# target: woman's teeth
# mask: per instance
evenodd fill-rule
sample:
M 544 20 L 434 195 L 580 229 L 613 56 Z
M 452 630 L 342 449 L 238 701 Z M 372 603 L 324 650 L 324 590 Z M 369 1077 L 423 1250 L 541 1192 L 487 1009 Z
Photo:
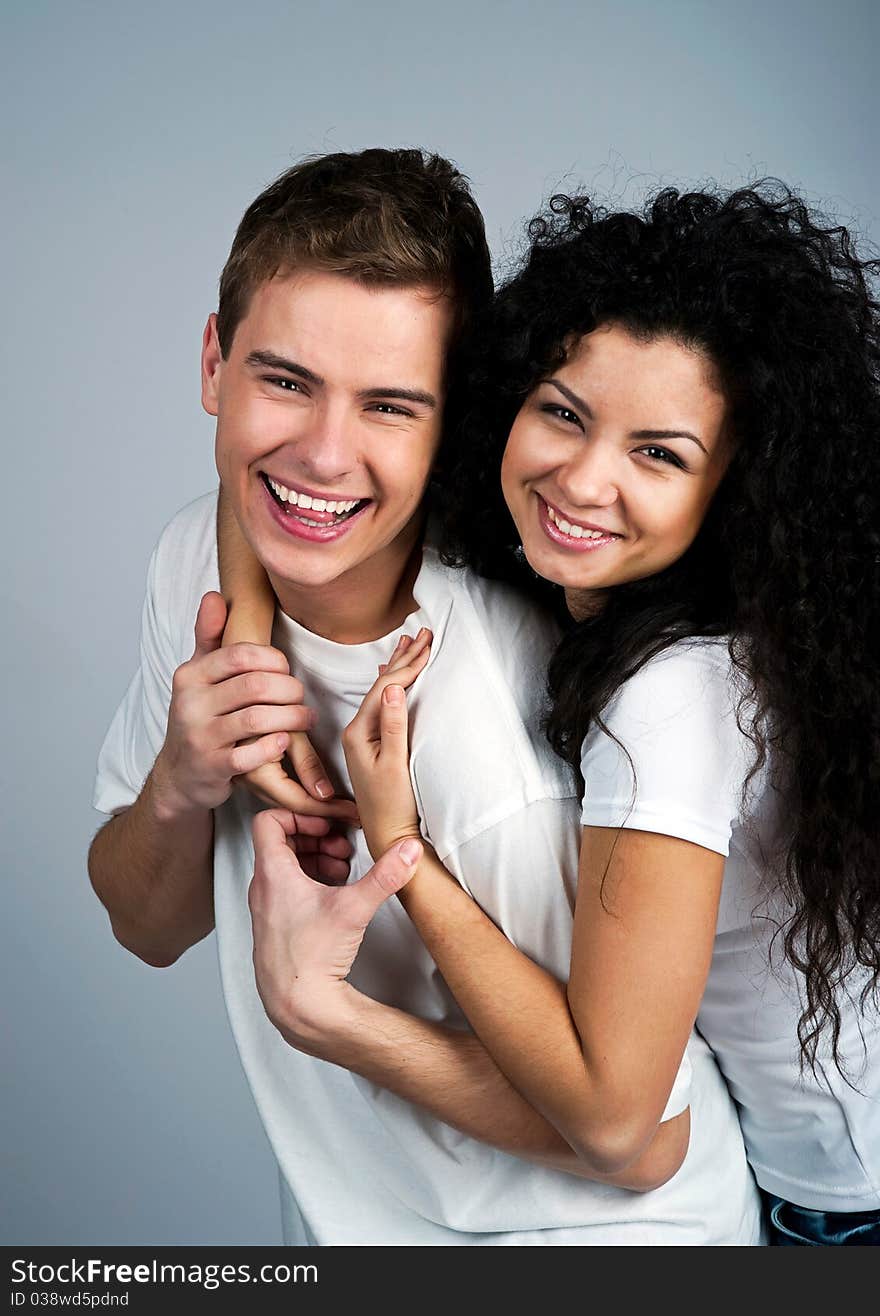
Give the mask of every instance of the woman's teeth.
M 547 510 L 549 518 L 562 533 L 576 539 L 584 538 L 598 539 L 608 536 L 606 531 L 588 529 L 579 525 L 573 525 L 563 518 L 557 515 L 553 509 L 547 503 Z

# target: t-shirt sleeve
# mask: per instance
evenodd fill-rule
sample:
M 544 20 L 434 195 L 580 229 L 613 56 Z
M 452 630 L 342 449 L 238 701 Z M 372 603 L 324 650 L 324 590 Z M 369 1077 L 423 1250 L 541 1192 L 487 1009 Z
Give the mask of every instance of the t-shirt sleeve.
M 165 738 L 173 674 L 182 659 L 176 655 L 167 626 L 167 609 L 159 608 L 162 541 L 153 552 L 148 571 L 146 596 L 143 608 L 140 647 L 140 664 L 112 721 L 99 754 L 92 805 L 103 814 L 114 814 L 132 805 L 137 799 Z
M 607 730 L 595 725 L 584 740 L 581 763 L 585 786 L 581 820 L 585 826 L 625 827 L 685 839 L 727 857 L 732 829 L 740 814 L 743 781 L 748 770 L 750 743 L 737 726 L 726 650 L 717 644 L 670 649 L 647 663 L 615 696 L 602 718 Z

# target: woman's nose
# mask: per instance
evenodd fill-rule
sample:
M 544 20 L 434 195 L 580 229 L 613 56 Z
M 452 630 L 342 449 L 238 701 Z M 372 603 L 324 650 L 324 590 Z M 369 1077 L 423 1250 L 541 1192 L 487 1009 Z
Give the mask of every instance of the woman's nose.
M 608 507 L 615 502 L 619 494 L 619 456 L 610 444 L 592 436 L 583 442 L 577 454 L 561 467 L 557 474 L 557 482 L 561 490 L 572 505 L 571 509 L 594 506 Z

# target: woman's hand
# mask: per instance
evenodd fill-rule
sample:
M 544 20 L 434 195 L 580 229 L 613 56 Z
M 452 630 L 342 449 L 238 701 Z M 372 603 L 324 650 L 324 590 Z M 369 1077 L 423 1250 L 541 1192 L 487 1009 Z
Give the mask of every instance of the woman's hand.
M 343 826 L 358 826 L 360 822 L 356 803 L 347 799 L 336 797 L 326 771 L 305 732 L 295 732 L 290 735 L 286 756 L 292 766 L 294 777 L 287 772 L 282 762 L 269 763 L 239 776 L 236 780 L 246 785 L 251 792 L 263 802 L 299 814 L 333 819 Z
M 342 734 L 342 744 L 368 847 L 374 860 L 394 845 L 408 837 L 420 838 L 420 824 L 409 772 L 408 721 L 405 692 L 428 662 L 432 633 L 424 628 L 414 640 L 403 636 L 387 664 L 381 665 L 379 676 L 364 700 L 358 713 Z

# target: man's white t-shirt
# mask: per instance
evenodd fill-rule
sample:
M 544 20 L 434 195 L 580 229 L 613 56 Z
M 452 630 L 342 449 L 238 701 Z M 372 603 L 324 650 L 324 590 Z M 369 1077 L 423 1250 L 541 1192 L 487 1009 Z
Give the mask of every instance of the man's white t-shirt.
M 694 1035 L 683 1070 L 686 1095 L 672 1092 L 669 1114 L 691 1102 L 692 1138 L 685 1164 L 669 1183 L 649 1194 L 635 1194 L 534 1165 L 473 1139 L 361 1077 L 293 1050 L 268 1021 L 255 988 L 247 891 L 254 867 L 250 822 L 260 804 L 240 788 L 216 814 L 214 866 L 216 927 L 223 987 L 231 1025 L 257 1106 L 280 1166 L 285 1240 L 290 1243 L 438 1245 L 760 1243 L 760 1210 L 731 1099 L 707 1046 Z M 434 633 L 430 662 L 410 694 L 412 775 L 424 829 L 443 862 L 518 947 L 564 981 L 568 973 L 577 872 L 578 802 L 573 776 L 548 748 L 540 727 L 546 664 L 555 639 L 545 617 L 507 588 L 442 565 L 428 546 L 414 590 L 418 610 L 393 634 L 369 644 L 341 645 L 316 636 L 279 612 L 273 637 L 304 684 L 306 701 L 319 712 L 312 739 L 339 784 L 350 787 L 338 738 L 402 634 L 428 625 Z M 164 740 L 173 671 L 193 653 L 193 622 L 203 592 L 218 588 L 215 527 L 216 493 L 185 507 L 164 531 L 151 562 L 143 618 L 141 664 L 100 750 L 95 807 L 110 814 L 133 804 Z M 383 905 L 368 929 L 349 980 L 379 1001 L 457 1029 L 469 1027 L 398 901 Z M 350 880 L 360 877 L 372 863 L 359 833 Z
M 581 764 L 587 791 L 582 812 L 583 825 L 622 826 L 686 839 L 726 857 L 713 961 L 696 1023 L 715 1053 L 739 1108 L 748 1154 L 759 1184 L 769 1192 L 808 1208 L 836 1212 L 880 1209 L 880 1016 L 874 1004 L 861 1013 L 857 1005 L 862 979 L 849 982 L 849 1001 L 841 1000 L 842 1028 L 839 1047 L 852 1084 L 843 1079 L 825 1046 L 819 1053 L 819 1079 L 800 1069 L 796 1027 L 802 1009 L 803 981 L 784 956 L 779 936 L 771 947 L 774 932 L 791 912 L 767 876 L 767 861 L 778 849 L 777 800 L 766 769 L 756 776 L 743 805 L 743 786 L 754 759 L 753 745 L 736 724 L 737 699 L 726 640 L 680 642 L 657 656 L 628 681 L 602 714 L 606 727 L 630 753 L 632 768 L 617 743 L 596 726 L 585 739 Z

